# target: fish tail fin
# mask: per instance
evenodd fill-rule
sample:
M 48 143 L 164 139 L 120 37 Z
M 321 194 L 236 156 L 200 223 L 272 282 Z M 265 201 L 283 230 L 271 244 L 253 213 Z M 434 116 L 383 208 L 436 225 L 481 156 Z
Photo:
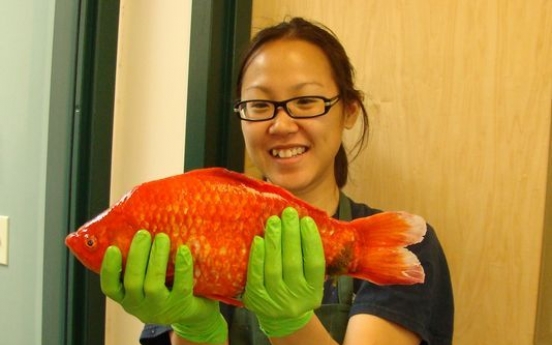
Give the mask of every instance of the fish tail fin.
M 424 282 L 425 276 L 424 270 L 415 254 L 405 247 L 422 241 L 427 229 L 426 222 L 422 217 L 404 212 L 384 212 L 369 217 L 355 219 L 350 223 L 357 231 L 359 257 L 356 259 L 357 264 L 354 272 L 350 272 L 349 275 L 369 281 L 379 285 L 387 285 L 394 284 L 409 285 Z

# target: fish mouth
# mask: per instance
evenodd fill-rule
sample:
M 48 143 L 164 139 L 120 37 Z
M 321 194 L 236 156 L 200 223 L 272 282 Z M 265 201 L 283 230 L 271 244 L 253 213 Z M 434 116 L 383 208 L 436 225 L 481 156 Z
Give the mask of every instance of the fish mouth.
M 308 147 L 304 146 L 295 146 L 297 147 L 281 148 L 275 148 L 270 150 L 270 155 L 275 158 L 290 158 L 298 156 L 303 154 L 308 151 Z
M 70 249 L 72 253 L 74 253 L 74 249 L 78 240 L 78 236 L 74 233 L 70 233 L 70 234 L 66 236 L 65 241 L 65 245 Z

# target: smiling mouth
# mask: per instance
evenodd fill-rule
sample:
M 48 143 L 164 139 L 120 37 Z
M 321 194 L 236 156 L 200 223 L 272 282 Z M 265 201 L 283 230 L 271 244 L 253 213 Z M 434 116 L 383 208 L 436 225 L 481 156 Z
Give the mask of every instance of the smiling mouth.
M 306 152 L 307 151 L 307 147 L 294 147 L 296 148 L 282 149 L 272 149 L 270 154 L 274 157 L 279 158 L 289 158 L 297 156 L 302 154 Z

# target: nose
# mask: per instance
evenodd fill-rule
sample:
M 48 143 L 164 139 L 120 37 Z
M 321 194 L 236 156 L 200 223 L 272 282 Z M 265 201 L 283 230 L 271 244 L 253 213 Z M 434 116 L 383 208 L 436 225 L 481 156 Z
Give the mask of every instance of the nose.
M 272 119 L 272 123 L 269 129 L 269 134 L 281 134 L 279 135 L 286 134 L 296 132 L 298 128 L 296 120 L 291 117 L 287 112 L 287 110 L 283 107 L 278 107 L 276 110 L 276 116 Z

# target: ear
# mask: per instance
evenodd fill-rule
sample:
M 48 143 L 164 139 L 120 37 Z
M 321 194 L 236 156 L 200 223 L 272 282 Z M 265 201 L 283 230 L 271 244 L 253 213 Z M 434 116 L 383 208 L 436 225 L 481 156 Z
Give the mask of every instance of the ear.
M 344 127 L 347 129 L 352 129 L 355 124 L 359 115 L 361 108 L 358 102 L 353 102 L 349 104 L 347 104 L 344 108 Z

